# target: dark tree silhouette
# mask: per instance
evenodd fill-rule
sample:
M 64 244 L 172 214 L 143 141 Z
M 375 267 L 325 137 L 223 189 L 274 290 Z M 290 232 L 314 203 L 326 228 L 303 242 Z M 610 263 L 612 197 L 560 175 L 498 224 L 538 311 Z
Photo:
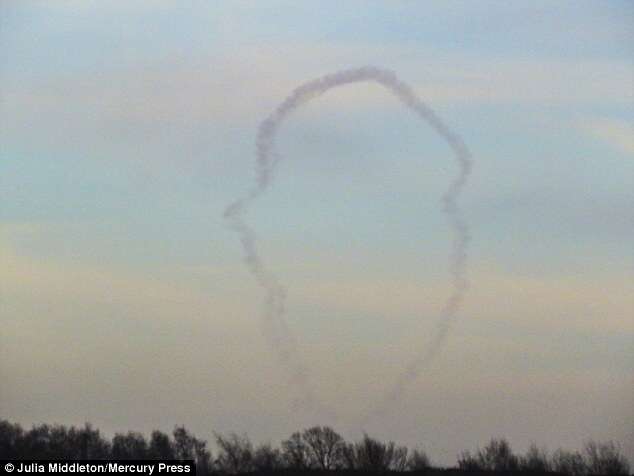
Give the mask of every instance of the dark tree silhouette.
M 110 444 L 101 437 L 99 430 L 93 429 L 90 424 L 87 423 L 84 427 L 76 432 L 76 436 L 79 440 L 80 453 L 77 457 L 80 459 L 107 459 L 110 455 Z M 75 428 L 71 428 L 72 433 Z
M 17 424 L 12 424 L 9 422 L 4 420 L 0 420 L 0 454 L 5 455 L 11 458 L 16 458 L 22 456 L 22 449 L 24 438 L 24 432 L 21 426 Z
M 34 426 L 31 430 L 23 434 L 16 446 L 16 451 L 20 457 L 48 459 L 53 458 L 60 458 L 72 460 L 87 459 L 107 459 L 111 454 L 109 442 L 102 438 L 98 430 L 93 429 L 88 423 L 83 428 L 67 427 L 59 425 L 50 425 L 44 424 Z
M 190 433 L 182 426 L 176 426 L 173 432 L 173 446 L 176 459 L 183 460 L 194 460 L 198 471 L 206 474 L 212 470 L 211 463 L 211 453 L 207 448 L 207 442 L 198 439 Z
M 234 433 L 226 436 L 215 434 L 216 442 L 219 449 L 219 453 L 216 462 L 216 468 L 223 472 L 233 474 L 250 472 L 254 469 L 253 462 L 253 457 L 254 453 L 252 444 L 246 435 L 240 436 Z
M 476 458 L 477 458 L 480 468 L 492 471 L 514 471 L 518 469 L 518 458 L 514 455 L 508 442 L 504 438 L 496 439 L 494 438 L 482 449 L 478 451 Z
M 606 475 L 608 474 L 619 475 L 629 474 L 630 469 L 628 461 L 621 455 L 620 450 L 612 441 L 604 443 L 599 443 L 592 441 L 588 441 L 585 446 L 585 460 L 589 474 Z
M 410 454 L 407 461 L 407 469 L 411 471 L 423 472 L 431 467 L 431 462 L 424 450 L 420 449 L 414 449 Z
M 346 452 L 346 459 L 349 465 L 352 456 L 353 466 L 350 468 L 365 471 L 404 471 L 407 467 L 407 448 L 398 446 L 392 441 L 385 443 L 370 437 L 365 433 L 363 439 L 353 445 L 348 446 Z
M 345 446 L 345 442 L 341 436 L 330 427 L 322 426 L 316 426 L 305 430 L 302 434 L 302 439 L 305 443 L 310 467 L 316 467 L 325 470 L 331 470 L 341 468 L 344 464 L 343 453 Z
M 142 434 L 134 432 L 129 432 L 126 434 L 116 434 L 112 440 L 112 457 L 123 460 L 140 459 L 148 458 L 149 451 L 147 442 L 145 438 Z
M 175 427 L 171 435 L 155 430 L 147 440 L 142 434 L 133 432 L 115 434 L 110 442 L 89 424 L 81 427 L 41 424 L 26 431 L 19 425 L 0 419 L 0 458 L 23 460 L 44 459 L 60 460 L 105 459 L 170 459 L 195 461 L 197 476 L 256 473 L 269 475 L 277 472 L 285 476 L 298 474 L 321 475 L 326 471 L 343 470 L 360 474 L 410 471 L 416 474 L 456 475 L 460 471 L 482 474 L 548 474 L 552 471 L 561 476 L 629 475 L 630 465 L 615 442 L 587 442 L 582 453 L 558 449 L 549 459 L 547 451 L 533 444 L 524 455 L 516 456 L 505 439 L 494 439 L 474 454 L 465 451 L 458 458 L 458 469 L 432 468 L 426 454 L 421 450 L 411 451 L 390 441 L 386 443 L 364 434 L 363 439 L 354 443 L 348 443 L 330 427 L 316 426 L 293 434 L 281 443 L 281 450 L 268 443 L 254 448 L 247 436 L 214 434 L 219 456 L 213 462 L 206 441 L 197 438 L 182 426 Z
M 149 445 L 148 457 L 153 460 L 166 459 L 175 459 L 175 454 L 173 446 L 168 435 L 157 430 L 152 432 Z
M 36 458 L 48 458 L 53 456 L 49 443 L 50 443 L 50 427 L 47 425 L 40 425 L 38 426 L 33 426 L 31 430 L 25 434 L 22 446 L 24 454 Z
M 300 432 L 295 432 L 286 440 L 282 441 L 282 457 L 286 467 L 293 470 L 300 471 L 308 469 L 310 467 L 310 463 L 308 453 L 308 448 L 301 436 Z
M 464 451 L 459 454 L 457 460 L 458 468 L 464 471 L 472 472 L 475 471 L 481 471 L 484 469 L 481 465 L 477 457 L 472 455 L 469 451 Z
M 554 471 L 569 476 L 582 476 L 587 474 L 587 467 L 582 455 L 578 452 L 575 452 L 559 449 L 553 455 L 551 464 Z
M 529 472 L 544 473 L 550 471 L 551 465 L 549 460 L 547 450 L 538 448 L 536 444 L 532 443 L 526 454 L 518 458 L 519 469 L 523 471 Z
M 257 447 L 254 453 L 253 462 L 254 470 L 262 472 L 269 472 L 279 470 L 285 467 L 284 461 L 280 450 L 272 447 L 270 443 L 266 443 Z

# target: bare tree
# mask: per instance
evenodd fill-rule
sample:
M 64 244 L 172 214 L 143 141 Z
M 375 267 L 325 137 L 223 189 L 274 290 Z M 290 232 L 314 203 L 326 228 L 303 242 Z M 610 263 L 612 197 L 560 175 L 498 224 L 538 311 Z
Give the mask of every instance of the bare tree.
M 357 470 L 358 467 L 354 443 L 346 443 L 342 450 L 342 461 L 344 469 L 353 470 Z
M 519 470 L 544 473 L 550 471 L 551 467 L 549 460 L 547 450 L 538 448 L 536 444 L 532 443 L 526 454 L 518 458 Z
M 156 430 L 152 432 L 149 445 L 149 458 L 154 460 L 167 459 L 173 459 L 175 457 L 172 444 L 168 435 Z
M 190 433 L 183 427 L 183 426 L 174 428 L 173 435 L 173 446 L 176 459 L 183 460 L 195 460 L 197 471 L 200 474 L 208 474 L 211 470 L 211 453 L 206 447 L 206 441 L 200 440 Z
M 271 473 L 280 470 L 289 475 L 305 471 L 317 473 L 330 470 L 347 469 L 368 473 L 413 471 L 421 474 L 431 467 L 429 459 L 422 449 L 411 451 L 390 441 L 386 443 L 364 434 L 360 441 L 348 443 L 330 427 L 316 426 L 293 434 L 281 443 L 281 450 L 267 443 L 254 448 L 246 435 L 214 435 L 219 451 L 215 467 L 205 441 L 198 439 L 183 427 L 175 427 L 171 436 L 155 430 L 149 439 L 138 433 L 116 434 L 110 442 L 101 436 L 99 431 L 87 424 L 83 427 L 41 424 L 26 432 L 20 425 L 0 419 L 0 457 L 31 460 L 36 459 L 160 459 L 195 460 L 198 476 L 209 476 L 215 472 L 227 474 L 242 474 L 252 472 Z M 533 443 L 522 457 L 514 455 L 508 442 L 503 439 L 492 439 L 486 446 L 475 453 L 463 452 L 458 457 L 458 467 L 464 471 L 496 471 L 505 475 L 517 470 L 543 474 L 553 471 L 566 476 L 629 475 L 630 466 L 617 443 L 588 441 L 582 452 L 558 450 L 549 458 L 547 451 Z
M 280 450 L 272 447 L 270 443 L 265 443 L 256 448 L 253 459 L 253 466 L 256 471 L 273 471 L 281 469 L 284 467 L 284 462 Z
M 392 451 L 391 461 L 389 465 L 389 469 L 393 471 L 397 471 L 401 472 L 406 470 L 408 466 L 409 462 L 408 457 L 408 448 L 404 446 L 394 446 L 393 453 Z M 388 444 L 392 445 L 393 441 Z
M 7 458 L 16 458 L 20 456 L 22 448 L 21 447 L 24 440 L 24 429 L 18 424 L 13 424 L 5 420 L 0 420 L 0 454 Z
M 83 428 L 67 427 L 60 425 L 50 425 L 44 424 L 35 426 L 23 435 L 19 444 L 22 455 L 29 458 L 40 458 L 44 459 L 51 458 L 80 459 L 105 459 L 109 457 L 111 451 L 109 442 L 100 436 L 100 432 L 87 423 Z
M 145 459 L 148 455 L 148 445 L 143 434 L 133 432 L 129 432 L 126 434 L 117 434 L 113 437 L 111 453 L 112 457 L 116 459 Z
M 551 465 L 554 471 L 570 476 L 582 476 L 588 474 L 587 466 L 581 454 L 577 452 L 573 452 L 560 449 L 553 454 Z
M 407 455 L 408 451 L 406 447 L 398 446 L 393 442 L 384 443 L 369 436 L 364 433 L 364 438 L 352 445 L 346 445 L 344 452 L 344 460 L 348 468 L 366 471 L 404 471 L 407 467 L 408 462 Z
M 219 449 L 219 454 L 216 463 L 218 469 L 223 472 L 234 474 L 241 473 L 245 473 L 253 470 L 253 447 L 250 441 L 246 435 L 240 436 L 234 433 L 226 436 L 215 434 L 216 442 Z
M 79 442 L 80 453 L 79 457 L 82 459 L 108 459 L 110 452 L 110 446 L 109 442 L 102 438 L 98 429 L 94 429 L 89 423 L 86 423 L 83 428 L 77 430 L 73 427 L 70 429 L 76 431 Z
M 480 466 L 482 469 L 494 471 L 513 471 L 518 469 L 518 458 L 514 455 L 508 442 L 504 438 L 497 439 L 493 438 L 483 449 L 479 450 L 476 456 Z
M 407 469 L 410 471 L 417 471 L 419 472 L 431 468 L 431 463 L 429 458 L 424 450 L 420 449 L 414 449 L 409 456 L 407 460 Z
M 295 432 L 287 439 L 282 442 L 282 457 L 286 466 L 291 469 L 296 470 L 304 470 L 310 468 L 310 462 L 308 454 L 308 448 L 301 436 L 300 432 Z
M 457 459 L 458 468 L 464 471 L 479 471 L 484 469 L 481 465 L 479 459 L 468 451 L 464 451 L 460 453 Z
M 74 427 L 69 428 L 62 425 L 43 425 L 39 434 L 39 441 L 45 446 L 44 451 L 51 457 L 56 457 L 70 459 L 81 458 L 82 447 L 88 446 L 83 444 L 79 436 L 79 431 Z
M 323 426 L 316 426 L 303 431 L 301 436 L 306 446 L 310 465 L 321 469 L 328 470 L 340 468 L 344 465 L 343 456 L 345 442 L 341 436 L 330 427 Z
M 194 459 L 197 440 L 182 426 L 180 427 L 177 426 L 173 431 L 173 441 L 174 451 L 176 459 L 183 460 Z
M 592 441 L 588 441 L 584 447 L 586 465 L 589 473 L 595 475 L 614 475 L 629 474 L 630 467 L 628 462 L 620 452 L 620 448 L 611 441 L 603 443 Z

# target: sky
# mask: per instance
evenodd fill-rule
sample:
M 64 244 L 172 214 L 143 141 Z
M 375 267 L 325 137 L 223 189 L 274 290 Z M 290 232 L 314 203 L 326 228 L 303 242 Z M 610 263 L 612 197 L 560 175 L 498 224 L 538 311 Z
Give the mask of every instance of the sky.
M 247 432 L 255 442 L 279 442 L 293 431 L 316 423 L 329 424 L 352 440 L 364 432 L 427 450 L 434 463 L 451 464 L 461 450 L 473 450 L 493 436 L 504 436 L 521 452 L 533 441 L 551 448 L 580 448 L 588 438 L 618 441 L 630 462 L 634 461 L 634 6 L 632 2 L 461 1 L 214 1 L 2 1 L 0 13 L 0 416 L 27 426 L 36 423 L 84 424 L 87 420 L 105 432 L 167 430 L 182 423 L 203 439 L 215 432 Z M 360 84 L 337 88 L 294 112 L 278 133 L 277 148 L 282 158 L 270 189 L 247 211 L 265 261 L 288 291 L 286 316 L 320 402 L 337 412 L 336 418 L 293 410 L 296 391 L 263 335 L 261 321 L 264 293 L 245 267 L 239 238 L 221 217 L 225 206 L 246 193 L 255 179 L 255 137 L 259 123 L 300 83 L 342 69 L 368 65 L 392 69 L 466 142 L 473 156 L 474 170 L 459 201 L 471 233 L 467 259 L 470 288 L 442 351 L 386 413 L 360 424 L 359 416 L 373 406 L 429 339 L 451 286 L 448 261 L 453 236 L 439 199 L 458 170 L 447 144 L 378 85 Z

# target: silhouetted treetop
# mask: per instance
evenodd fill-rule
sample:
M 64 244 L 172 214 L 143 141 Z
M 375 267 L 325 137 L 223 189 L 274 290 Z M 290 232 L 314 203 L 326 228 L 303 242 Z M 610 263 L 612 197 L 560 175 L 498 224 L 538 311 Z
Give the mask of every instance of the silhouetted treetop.
M 615 475 L 629 474 L 630 465 L 615 442 L 587 442 L 582 452 L 558 449 L 550 457 L 547 451 L 533 444 L 523 456 L 514 454 L 509 443 L 503 438 L 495 438 L 473 454 L 467 451 L 458 456 L 457 468 L 433 468 L 427 455 L 422 449 L 410 450 L 391 441 L 383 442 L 366 434 L 358 441 L 349 443 L 331 427 L 315 426 L 292 434 L 277 447 L 269 443 L 254 446 L 246 435 L 214 433 L 217 452 L 215 459 L 205 441 L 197 438 L 182 426 L 176 426 L 171 435 L 156 430 L 147 438 L 138 432 L 118 433 L 109 440 L 89 424 L 80 427 L 42 424 L 25 431 L 19 424 L 0 419 L 0 458 L 23 460 L 45 459 L 70 460 L 97 459 L 154 459 L 195 460 L 198 475 L 247 474 L 264 474 L 279 473 L 287 476 L 309 473 L 313 476 L 333 471 L 361 474 L 403 472 L 449 476 L 467 472 L 474 474 L 549 474 L 556 474 L 568 476 Z

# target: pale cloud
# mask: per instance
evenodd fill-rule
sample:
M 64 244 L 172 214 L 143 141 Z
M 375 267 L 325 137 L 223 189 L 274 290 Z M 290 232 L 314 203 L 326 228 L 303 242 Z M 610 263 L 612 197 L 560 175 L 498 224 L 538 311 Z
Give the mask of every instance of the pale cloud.
M 634 333 L 634 321 L 630 318 L 634 306 L 634 290 L 627 276 L 605 276 L 601 278 L 571 275 L 531 276 L 506 272 L 496 267 L 478 265 L 469 271 L 471 286 L 461 315 L 468 321 L 475 315 L 479 323 L 494 326 L 501 321 L 516 328 L 519 336 L 529 329 L 535 332 L 568 331 L 590 333 Z M 330 312 L 358 315 L 379 315 L 392 322 L 393 316 L 408 316 L 407 323 L 411 325 L 412 316 L 418 316 L 425 325 L 434 321 L 449 290 L 448 283 L 420 274 L 420 280 L 387 279 L 381 276 L 367 276 L 362 272 L 353 276 L 339 276 L 335 279 L 308 281 L 294 276 L 290 299 L 303 309 L 312 307 L 326 314 Z M 308 276 L 317 274 L 308 263 Z M 337 269 L 332 263 L 329 269 Z
M 445 57 L 439 52 L 383 47 L 367 50 L 360 46 L 320 45 L 305 44 L 238 48 L 230 55 L 216 54 L 184 63 L 179 60 L 144 65 L 137 70 L 102 72 L 97 76 L 70 76 L 54 78 L 32 84 L 15 84 L 3 90 L 3 106 L 1 114 L 11 118 L 9 131 L 19 129 L 33 120 L 51 121 L 50 127 L 55 131 L 61 119 L 65 129 L 76 132 L 99 126 L 100 134 L 131 124 L 141 128 L 153 125 L 167 124 L 171 127 L 187 127 L 201 121 L 251 121 L 254 114 L 259 118 L 270 110 L 300 82 L 337 69 L 371 63 L 392 68 L 406 81 L 414 86 L 420 96 L 433 104 L 487 105 L 582 104 L 625 104 L 633 102 L 632 67 L 627 61 L 609 60 L 558 61 L 474 59 L 449 55 Z M 330 107 L 383 107 L 394 99 L 374 86 L 360 86 L 333 92 L 337 97 Z M 624 129 L 614 132 L 615 125 L 593 125 L 604 135 L 623 135 Z
M 580 126 L 583 130 L 589 133 L 593 136 L 603 141 L 607 144 L 615 149 L 630 155 L 634 155 L 634 124 L 630 121 L 626 121 L 607 118 L 597 118 L 582 122 Z
M 71 225 L 33 223 L 5 224 L 3 228 L 5 238 L 0 244 L 0 256 L 3 262 L 0 277 L 5 295 L 49 299 L 62 303 L 98 303 L 115 302 L 163 319 L 179 315 L 185 308 L 191 316 L 230 315 L 234 317 L 225 323 L 243 330 L 258 321 L 250 315 L 259 313 L 260 290 L 244 272 L 238 254 L 233 264 L 224 259 L 216 265 L 177 266 L 122 267 L 104 263 L 30 256 L 17 252 L 11 243 L 29 236 L 38 236 L 39 241 L 45 242 L 47 233 L 75 233 Z M 560 273 L 540 275 L 513 273 L 490 263 L 475 262 L 469 271 L 471 286 L 461 315 L 477 315 L 478 322 L 493 326 L 503 321 L 521 333 L 528 329 L 535 332 L 566 331 L 589 333 L 633 333 L 634 329 L 631 312 L 634 307 L 634 294 L 630 278 L 623 271 L 591 276 Z M 289 282 L 289 304 L 297 314 L 316 315 L 376 316 L 390 325 L 403 320 L 405 326 L 424 327 L 433 323 L 450 288 L 443 272 L 416 271 L 409 265 L 399 273 L 390 262 L 396 256 L 386 257 L 372 268 L 363 267 L 361 256 L 350 258 L 343 264 L 334 257 L 313 251 L 298 263 L 296 258 L 286 253 L 275 260 L 275 271 Z M 389 271 L 377 272 L 382 266 Z
M 4 295 L 8 302 L 50 302 L 56 308 L 50 311 L 72 320 L 94 308 L 115 306 L 124 313 L 165 323 L 178 319 L 185 325 L 209 320 L 220 333 L 259 335 L 261 291 L 244 271 L 237 254 L 235 264 L 184 266 L 152 266 L 142 269 L 68 259 L 34 258 L 17 252 L 6 238 L 0 249 L 3 264 L 0 275 Z M 358 330 L 371 333 L 359 342 L 373 342 L 373 330 L 389 329 L 390 335 L 405 353 L 416 348 L 432 328 L 449 289 L 449 284 L 443 273 L 407 270 L 377 273 L 380 266 L 368 270 L 351 263 L 345 265 L 333 258 L 313 253 L 303 257 L 300 266 L 292 256 L 276 259 L 276 271 L 289 283 L 289 320 L 300 335 L 314 334 L 335 341 Z M 618 273 L 596 276 L 565 274 L 535 275 L 514 273 L 489 264 L 475 262 L 469 271 L 471 286 L 455 327 L 461 332 L 475 333 L 474 339 L 481 338 L 480 329 L 493 340 L 513 338 L 513 349 L 518 350 L 524 336 L 566 333 L 602 336 L 634 333 L 631 311 L 634 307 L 634 294 L 629 277 Z M 4 227 L 5 235 L 13 239 L 28 234 L 38 234 L 44 238 L 52 225 L 21 224 Z M 319 356 L 324 342 L 312 339 L 307 344 L 308 354 Z M 346 351 L 360 359 L 367 357 L 367 349 L 363 345 Z M 394 354 L 397 361 L 403 354 L 399 351 Z
M 113 305 L 123 309 L 128 308 L 151 319 L 166 320 L 182 317 L 184 308 L 192 319 L 203 319 L 220 315 L 233 317 L 226 324 L 235 332 L 252 326 L 252 321 L 247 317 L 254 309 L 246 302 L 230 298 L 242 292 L 243 286 L 231 289 L 222 278 L 231 275 L 231 271 L 221 266 L 206 268 L 205 273 L 193 272 L 189 269 L 176 269 L 154 268 L 142 270 L 109 264 L 87 263 L 80 260 L 33 257 L 17 252 L 6 237 L 0 244 L 0 259 L 3 265 L 0 271 L 0 280 L 5 299 L 23 302 L 47 301 L 69 313 L 71 320 L 78 309 L 86 310 L 92 307 Z M 20 224 L 8 226 L 4 224 L 3 229 L 5 236 L 16 237 L 21 233 L 38 234 L 42 240 L 46 241 L 46 231 L 57 225 Z M 192 276 L 196 276 L 211 288 L 206 290 L 192 282 Z M 214 295 L 224 295 L 223 300 L 214 299 Z

